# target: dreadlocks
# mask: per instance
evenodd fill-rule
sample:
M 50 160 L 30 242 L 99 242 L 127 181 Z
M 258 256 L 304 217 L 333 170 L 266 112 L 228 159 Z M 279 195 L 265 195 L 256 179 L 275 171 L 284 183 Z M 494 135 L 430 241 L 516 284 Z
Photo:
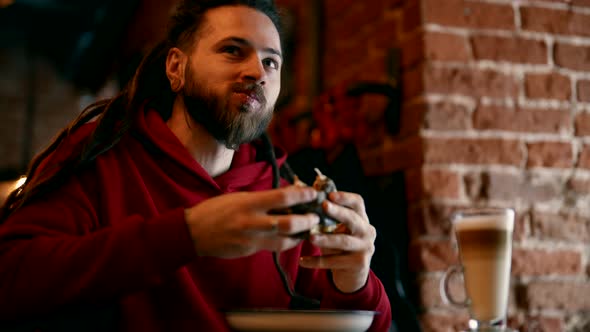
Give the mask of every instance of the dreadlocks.
M 165 121 L 170 117 L 175 96 L 165 72 L 166 58 L 170 48 L 177 47 L 187 51 L 192 49 L 199 36 L 206 12 L 211 9 L 223 6 L 234 5 L 248 6 L 261 12 L 270 18 L 277 30 L 281 32 L 278 12 L 272 0 L 181 0 L 169 22 L 166 39 L 155 46 L 145 57 L 138 67 L 133 77 L 124 89 L 115 97 L 95 102 L 83 110 L 81 114 L 60 132 L 45 150 L 41 152 L 32 160 L 26 173 L 27 179 L 23 185 L 9 195 L 0 210 L 0 222 L 4 221 L 11 213 L 32 199 L 47 193 L 62 185 L 71 175 L 91 165 L 98 156 L 114 147 L 128 131 L 137 112 L 145 105 L 156 110 Z M 74 150 L 63 162 L 45 168 L 41 175 L 37 170 L 70 134 L 92 119 L 96 119 L 96 126 L 81 149 Z

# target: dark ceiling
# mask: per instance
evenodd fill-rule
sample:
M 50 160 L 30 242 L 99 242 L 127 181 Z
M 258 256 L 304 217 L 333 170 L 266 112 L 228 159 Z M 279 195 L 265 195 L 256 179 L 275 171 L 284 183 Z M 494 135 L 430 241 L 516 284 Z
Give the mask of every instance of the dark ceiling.
M 114 64 L 121 59 L 122 53 L 130 54 L 129 50 L 122 50 L 121 46 L 131 22 L 136 19 L 136 13 L 143 1 L 136 0 L 5 0 L 0 2 L 0 48 L 23 48 L 30 54 L 47 58 L 56 66 L 59 72 L 79 89 L 95 91 L 101 87 L 112 72 Z

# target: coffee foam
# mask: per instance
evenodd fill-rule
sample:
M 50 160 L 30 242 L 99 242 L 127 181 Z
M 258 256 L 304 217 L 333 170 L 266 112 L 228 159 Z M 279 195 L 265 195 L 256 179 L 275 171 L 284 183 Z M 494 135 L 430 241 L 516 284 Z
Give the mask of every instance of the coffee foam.
M 459 217 L 454 220 L 454 226 L 457 231 L 465 230 L 484 229 L 499 229 L 504 230 L 513 231 L 514 225 L 514 215 L 512 211 L 508 213 L 503 215 L 493 215 L 465 216 Z

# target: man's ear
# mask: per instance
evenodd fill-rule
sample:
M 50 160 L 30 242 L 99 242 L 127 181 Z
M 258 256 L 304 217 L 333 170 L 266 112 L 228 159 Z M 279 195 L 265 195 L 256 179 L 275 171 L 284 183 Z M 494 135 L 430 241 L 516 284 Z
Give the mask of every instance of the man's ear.
M 185 71 L 188 58 L 179 48 L 173 47 L 168 52 L 166 60 L 166 74 L 169 80 L 172 91 L 176 93 L 180 91 L 183 87 L 185 83 Z

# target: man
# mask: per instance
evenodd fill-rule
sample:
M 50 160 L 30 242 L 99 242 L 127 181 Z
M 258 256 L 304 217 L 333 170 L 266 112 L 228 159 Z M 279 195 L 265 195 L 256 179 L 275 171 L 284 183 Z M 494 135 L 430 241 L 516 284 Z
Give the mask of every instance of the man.
M 293 235 L 307 231 L 319 223 L 317 214 L 277 215 L 268 212 L 316 199 L 314 189 L 291 186 L 276 189 L 278 168 L 286 158 L 280 150 L 273 151 L 268 140 L 259 140 L 269 122 L 280 87 L 281 48 L 276 11 L 270 1 L 227 1 L 183 1 L 172 20 L 167 40 L 156 47 L 141 64 L 129 87 L 115 98 L 92 105 L 32 162 L 26 185 L 9 197 L 2 212 L 0 231 L 0 318 L 6 331 L 10 327 L 47 331 L 229 331 L 223 310 L 242 308 L 294 308 L 293 299 L 319 299 L 321 308 L 378 310 L 372 331 L 385 331 L 390 324 L 390 307 L 382 286 L 369 267 L 376 232 L 367 219 L 361 196 L 342 192 L 332 193 L 323 207 L 327 215 L 343 223 L 338 234 L 318 235 L 304 241 Z M 298 294 L 290 294 L 286 288 L 293 286 Z

